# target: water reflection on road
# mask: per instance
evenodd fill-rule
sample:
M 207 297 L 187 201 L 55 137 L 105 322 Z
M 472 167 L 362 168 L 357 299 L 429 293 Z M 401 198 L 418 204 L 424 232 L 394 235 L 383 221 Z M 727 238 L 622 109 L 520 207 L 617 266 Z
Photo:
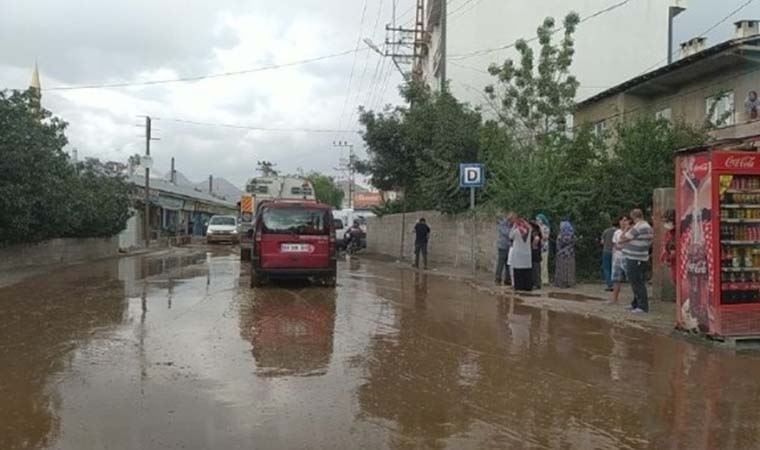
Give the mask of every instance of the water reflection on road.
M 292 283 L 251 290 L 237 257 L 220 247 L 154 257 L 134 257 L 71 267 L 0 289 L 0 449 L 315 448 L 706 449 L 755 449 L 759 441 L 760 357 L 737 355 L 665 336 L 654 336 L 637 330 L 611 326 L 608 322 L 524 307 L 512 297 L 492 298 L 455 281 L 360 259 L 342 262 L 338 288 L 332 289 Z

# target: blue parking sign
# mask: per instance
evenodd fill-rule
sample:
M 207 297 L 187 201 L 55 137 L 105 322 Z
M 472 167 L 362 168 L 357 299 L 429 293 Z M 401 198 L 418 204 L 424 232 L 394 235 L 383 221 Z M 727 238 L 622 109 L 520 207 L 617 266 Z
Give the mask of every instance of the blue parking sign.
M 464 164 L 460 164 L 460 188 L 481 188 L 484 184 L 485 179 L 484 168 L 483 164 L 473 163 L 468 163 Z

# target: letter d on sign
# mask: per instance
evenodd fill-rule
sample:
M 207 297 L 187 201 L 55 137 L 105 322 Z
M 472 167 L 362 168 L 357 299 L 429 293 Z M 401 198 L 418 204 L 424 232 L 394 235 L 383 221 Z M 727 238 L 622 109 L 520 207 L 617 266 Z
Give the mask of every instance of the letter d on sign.
M 473 163 L 467 163 L 463 164 L 460 164 L 460 188 L 481 188 L 484 182 L 484 169 L 481 164 Z

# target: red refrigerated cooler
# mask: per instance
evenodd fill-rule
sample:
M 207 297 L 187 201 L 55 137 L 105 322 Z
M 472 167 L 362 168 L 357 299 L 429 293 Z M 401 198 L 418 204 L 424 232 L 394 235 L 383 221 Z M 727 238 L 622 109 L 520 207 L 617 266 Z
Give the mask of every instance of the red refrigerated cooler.
M 697 331 L 716 337 L 760 336 L 760 154 L 748 141 L 679 151 L 676 155 L 676 201 L 677 251 L 676 261 L 677 313 L 677 327 L 684 330 Z

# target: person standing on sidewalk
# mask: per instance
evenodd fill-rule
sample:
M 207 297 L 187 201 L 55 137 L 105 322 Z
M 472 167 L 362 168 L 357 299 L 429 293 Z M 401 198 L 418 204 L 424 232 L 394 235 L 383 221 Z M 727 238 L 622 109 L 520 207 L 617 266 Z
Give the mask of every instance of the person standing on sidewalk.
M 424 269 L 428 270 L 427 248 L 430 232 L 430 228 L 426 223 L 425 217 L 419 219 L 418 223 L 415 226 L 413 231 L 416 235 L 415 240 L 415 258 L 414 267 L 419 268 L 420 253 L 423 257 Z
M 573 225 L 568 221 L 561 221 L 559 234 L 556 241 L 555 269 L 554 286 L 561 288 L 573 288 L 576 284 L 575 244 L 576 242 Z
M 506 217 L 500 220 L 497 229 L 497 239 L 496 243 L 497 249 L 497 256 L 495 278 L 496 285 L 511 284 L 512 280 L 511 279 L 509 267 L 507 263 L 508 256 L 511 245 L 511 241 L 510 236 L 511 226 Z
M 611 304 L 617 304 L 619 300 L 619 294 L 622 283 L 626 281 L 625 268 L 625 259 L 623 255 L 621 241 L 623 235 L 628 231 L 631 226 L 631 219 L 626 215 L 619 218 L 619 227 L 615 232 L 613 236 L 612 274 L 613 285 L 612 298 L 608 303 Z
M 510 237 L 512 241 L 509 259 L 511 264 L 513 288 L 518 291 L 531 291 L 533 287 L 532 270 L 532 252 L 531 227 L 529 223 L 515 213 L 510 213 L 508 217 L 511 225 Z
M 649 251 L 651 247 L 654 235 L 653 230 L 649 223 L 644 220 L 642 209 L 634 209 L 629 213 L 634 225 L 622 236 L 623 253 L 626 263 L 626 274 L 631 284 L 634 297 L 631 306 L 632 313 L 649 313 L 648 293 L 646 283 L 646 276 L 649 259 Z
M 532 280 L 534 289 L 540 290 L 542 286 L 541 278 L 542 256 L 542 236 L 540 226 L 537 220 L 528 221 L 531 226 L 532 235 L 531 237 L 532 243 L 531 247 L 532 271 Z
M 613 289 L 613 283 L 611 275 L 612 270 L 613 248 L 613 237 L 616 231 L 615 226 L 611 226 L 603 231 L 600 241 L 601 246 L 602 244 L 602 273 L 606 291 L 611 292 Z
M 541 271 L 541 285 L 549 285 L 550 281 L 549 272 L 549 258 L 550 228 L 550 223 L 547 216 L 542 213 L 537 214 L 536 219 L 539 224 L 541 231 L 541 258 L 542 262 Z

